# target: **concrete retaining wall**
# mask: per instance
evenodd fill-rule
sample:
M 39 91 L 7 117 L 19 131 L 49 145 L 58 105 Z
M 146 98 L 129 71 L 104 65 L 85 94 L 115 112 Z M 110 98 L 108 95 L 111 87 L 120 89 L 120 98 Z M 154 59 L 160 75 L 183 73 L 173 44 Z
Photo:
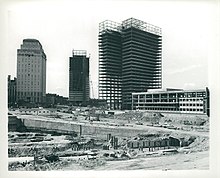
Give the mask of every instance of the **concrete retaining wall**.
M 50 131 L 53 132 L 65 134 L 71 134 L 75 133 L 80 134 L 80 125 L 82 129 L 82 135 L 90 135 L 101 138 L 107 139 L 107 134 L 111 134 L 115 136 L 125 137 L 134 136 L 138 134 L 139 133 L 145 133 L 148 131 L 146 130 L 142 130 L 138 129 L 130 128 L 127 126 L 123 126 L 126 128 L 119 127 L 105 126 L 101 126 L 89 124 L 82 124 L 64 121 L 58 121 L 49 120 L 29 119 L 22 119 L 22 121 L 25 127 L 30 130 Z
M 46 120 L 41 120 L 35 119 L 37 120 L 31 119 L 22 119 L 22 121 L 25 127 L 29 130 L 37 130 L 50 132 L 54 132 L 58 133 L 67 134 L 79 133 L 79 125 L 70 124 L 66 123 L 52 121 Z

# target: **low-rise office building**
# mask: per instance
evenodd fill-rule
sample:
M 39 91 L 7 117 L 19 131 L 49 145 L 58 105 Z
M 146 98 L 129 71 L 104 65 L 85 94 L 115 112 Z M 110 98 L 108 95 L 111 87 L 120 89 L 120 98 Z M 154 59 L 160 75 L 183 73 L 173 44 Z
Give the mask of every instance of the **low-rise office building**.
M 209 91 L 207 87 L 206 89 L 190 90 L 175 89 L 157 90 L 149 90 L 146 92 L 132 93 L 132 109 L 135 110 L 144 110 L 156 112 L 165 112 L 184 113 L 205 114 L 209 116 L 210 112 L 209 103 Z

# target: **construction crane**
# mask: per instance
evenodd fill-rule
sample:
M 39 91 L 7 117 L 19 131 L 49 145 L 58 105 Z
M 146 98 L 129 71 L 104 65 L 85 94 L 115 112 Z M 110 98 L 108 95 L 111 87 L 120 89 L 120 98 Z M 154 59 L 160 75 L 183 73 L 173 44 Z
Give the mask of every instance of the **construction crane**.
M 92 93 L 92 97 L 90 98 L 94 98 L 94 92 L 92 80 L 90 80 L 90 84 L 92 92 L 91 95 Z M 91 79 L 91 74 L 89 78 Z

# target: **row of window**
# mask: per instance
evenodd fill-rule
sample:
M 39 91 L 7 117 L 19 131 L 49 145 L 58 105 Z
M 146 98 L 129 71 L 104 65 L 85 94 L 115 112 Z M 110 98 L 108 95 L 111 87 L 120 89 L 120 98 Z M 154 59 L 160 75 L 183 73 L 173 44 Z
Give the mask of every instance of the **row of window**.
M 31 60 L 28 58 L 23 58 L 19 60 L 19 58 L 17 62 L 19 63 L 17 63 L 18 65 L 21 64 L 21 65 L 26 63 L 31 64 L 29 63 L 36 64 L 40 64 L 41 62 L 41 60 L 39 60 L 39 57 L 34 58 L 36 59 L 32 58 Z
M 116 92 L 121 93 L 121 90 L 120 90 L 116 88 L 113 88 L 109 89 L 103 89 L 99 90 L 99 93 L 109 93 Z
M 110 99 L 112 100 L 108 99 L 107 102 L 108 103 L 121 102 L 121 100 L 114 98 L 116 99 Z
M 194 92 L 192 93 L 179 93 L 167 94 L 169 93 L 165 94 L 153 94 L 137 95 L 133 95 L 134 98 L 138 98 L 139 95 L 139 98 L 185 98 L 200 97 L 205 97 L 206 95 L 206 93 L 204 92 L 197 92 L 199 93 Z
M 32 111 L 28 110 L 30 111 L 23 111 L 26 113 L 50 113 L 50 111 L 44 111 L 46 110 L 40 111 Z
M 40 74 L 36 75 L 37 74 L 33 74 L 27 73 L 29 74 L 18 74 L 18 78 L 28 78 L 29 80 L 29 77 L 34 78 L 38 78 L 36 77 L 40 78 Z
M 107 97 L 111 97 L 109 96 L 114 97 L 121 97 L 122 95 L 121 94 L 117 92 L 118 93 L 114 92 L 116 93 L 109 93 L 111 94 L 103 93 L 99 93 L 99 96 Z
M 184 103 L 179 105 L 182 106 L 203 106 L 203 103 L 199 103 L 195 104 L 194 102 L 194 104 L 190 103 L 191 104 L 187 103 L 189 104 Z
M 23 88 L 21 87 L 17 89 L 17 91 L 30 92 L 36 92 L 41 90 L 40 87 L 35 87 L 29 88 L 25 87 Z
M 26 72 L 40 72 L 40 71 L 39 67 L 37 71 L 36 67 L 34 70 L 33 67 L 30 71 L 30 69 L 19 69 L 18 67 L 18 72 L 23 72 L 21 73 Z
M 166 105 L 164 104 L 147 103 L 141 104 L 142 103 L 136 104 L 138 103 L 132 103 L 136 106 L 140 106 L 153 107 L 165 107 L 163 108 L 168 107 L 173 107 L 178 106 L 178 104 L 175 103 L 174 104 L 172 103 L 167 103 Z M 179 106 L 194 107 L 203 107 L 203 103 L 199 103 L 195 104 L 189 103 L 191 104 L 187 103 L 189 104 L 179 104 L 180 105 Z
M 43 93 L 37 92 L 18 92 L 18 96 L 41 96 L 42 94 Z
M 37 83 L 35 78 L 34 81 L 32 80 L 18 81 L 17 85 L 21 85 L 19 84 L 24 85 L 30 85 L 28 84 L 35 85 L 39 85 L 40 84 L 39 80 Z
M 179 99 L 179 101 L 203 101 L 203 98 L 194 98 L 192 99 Z
M 108 99 L 105 98 L 109 104 L 111 101 L 112 103 L 117 102 L 121 102 L 121 99 L 117 98 L 110 98 L 112 99 L 108 98 Z
M 133 100 L 134 102 L 138 102 L 142 103 L 140 102 L 145 103 L 159 102 L 168 102 L 166 103 L 172 102 L 176 102 L 176 99 L 164 100 L 165 99 L 161 100 L 157 99 L 152 100 L 151 98 L 149 101 L 149 99 L 145 101 L 146 100 L 139 99 L 141 100 Z
M 176 99 L 160 99 L 162 100 L 156 99 L 152 99 L 154 100 L 150 99 L 140 99 L 138 100 L 137 98 L 133 98 L 133 101 L 136 102 L 177 102 L 175 101 L 179 99 Z M 195 99 L 180 99 L 178 100 L 181 102 L 187 101 L 186 102 L 190 101 L 194 102 L 203 101 L 203 99 L 202 98 L 199 98 Z
M 21 85 L 17 87 L 18 92 L 19 91 L 22 91 L 28 89 L 26 90 L 31 90 L 36 89 L 34 90 L 39 89 L 42 87 L 39 85 L 22 85 L 21 87 Z
M 180 108 L 180 111 L 194 111 L 203 112 L 203 109 L 199 108 L 201 109 L 189 108 Z
M 40 102 L 41 100 L 41 98 L 39 97 L 31 97 L 30 100 L 32 102 Z M 18 96 L 18 101 L 20 99 L 24 99 L 26 97 L 24 96 Z
M 112 92 L 108 93 L 104 92 L 106 93 L 103 92 L 98 94 L 101 96 L 107 96 L 105 97 L 110 96 L 114 96 L 112 97 L 117 96 L 121 96 L 123 95 L 119 92 L 113 92 L 115 93 Z
M 34 63 L 34 61 L 20 62 L 18 60 L 18 65 L 17 63 L 18 68 L 23 68 L 27 67 L 25 68 L 30 67 L 28 68 L 33 67 L 31 68 L 36 67 L 34 68 L 38 67 L 39 68 L 41 63 L 39 61 L 35 61 Z
M 111 87 L 101 86 L 100 87 L 100 91 L 99 89 L 100 93 L 102 91 L 110 91 L 108 90 L 117 91 L 121 91 L 121 88 L 116 85 L 112 85 Z
M 30 57 L 31 56 L 35 56 L 33 54 L 21 53 L 18 55 L 22 56 L 26 56 Z
M 203 109 L 199 108 L 201 109 L 189 108 L 179 108 L 181 109 L 173 108 L 149 108 L 141 107 L 137 109 L 143 110 L 147 110 L 151 111 L 149 110 L 163 111 L 186 111 L 191 112 L 189 111 L 196 112 L 203 112 Z

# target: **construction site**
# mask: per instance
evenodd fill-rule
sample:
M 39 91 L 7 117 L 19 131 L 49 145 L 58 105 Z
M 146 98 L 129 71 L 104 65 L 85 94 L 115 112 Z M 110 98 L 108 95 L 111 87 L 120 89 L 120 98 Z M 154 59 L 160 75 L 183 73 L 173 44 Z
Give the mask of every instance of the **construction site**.
M 132 92 L 142 92 L 147 90 L 145 89 L 159 89 L 162 85 L 161 65 L 162 65 L 161 59 L 162 53 L 162 29 L 156 26 L 134 18 L 130 18 L 119 23 L 108 20 L 104 21 L 99 24 L 99 35 L 98 39 L 99 45 L 99 99 L 106 99 L 108 106 L 112 109 L 132 110 Z
M 154 169 L 161 170 L 209 169 L 209 117 L 206 115 L 195 115 L 164 113 L 157 113 L 138 111 L 110 111 L 92 108 L 70 108 L 48 113 L 47 109 L 39 108 L 37 115 L 35 110 L 18 110 L 9 111 L 8 134 L 8 171 L 25 171 L 64 170 L 137 170 L 141 169 L 148 170 Z

